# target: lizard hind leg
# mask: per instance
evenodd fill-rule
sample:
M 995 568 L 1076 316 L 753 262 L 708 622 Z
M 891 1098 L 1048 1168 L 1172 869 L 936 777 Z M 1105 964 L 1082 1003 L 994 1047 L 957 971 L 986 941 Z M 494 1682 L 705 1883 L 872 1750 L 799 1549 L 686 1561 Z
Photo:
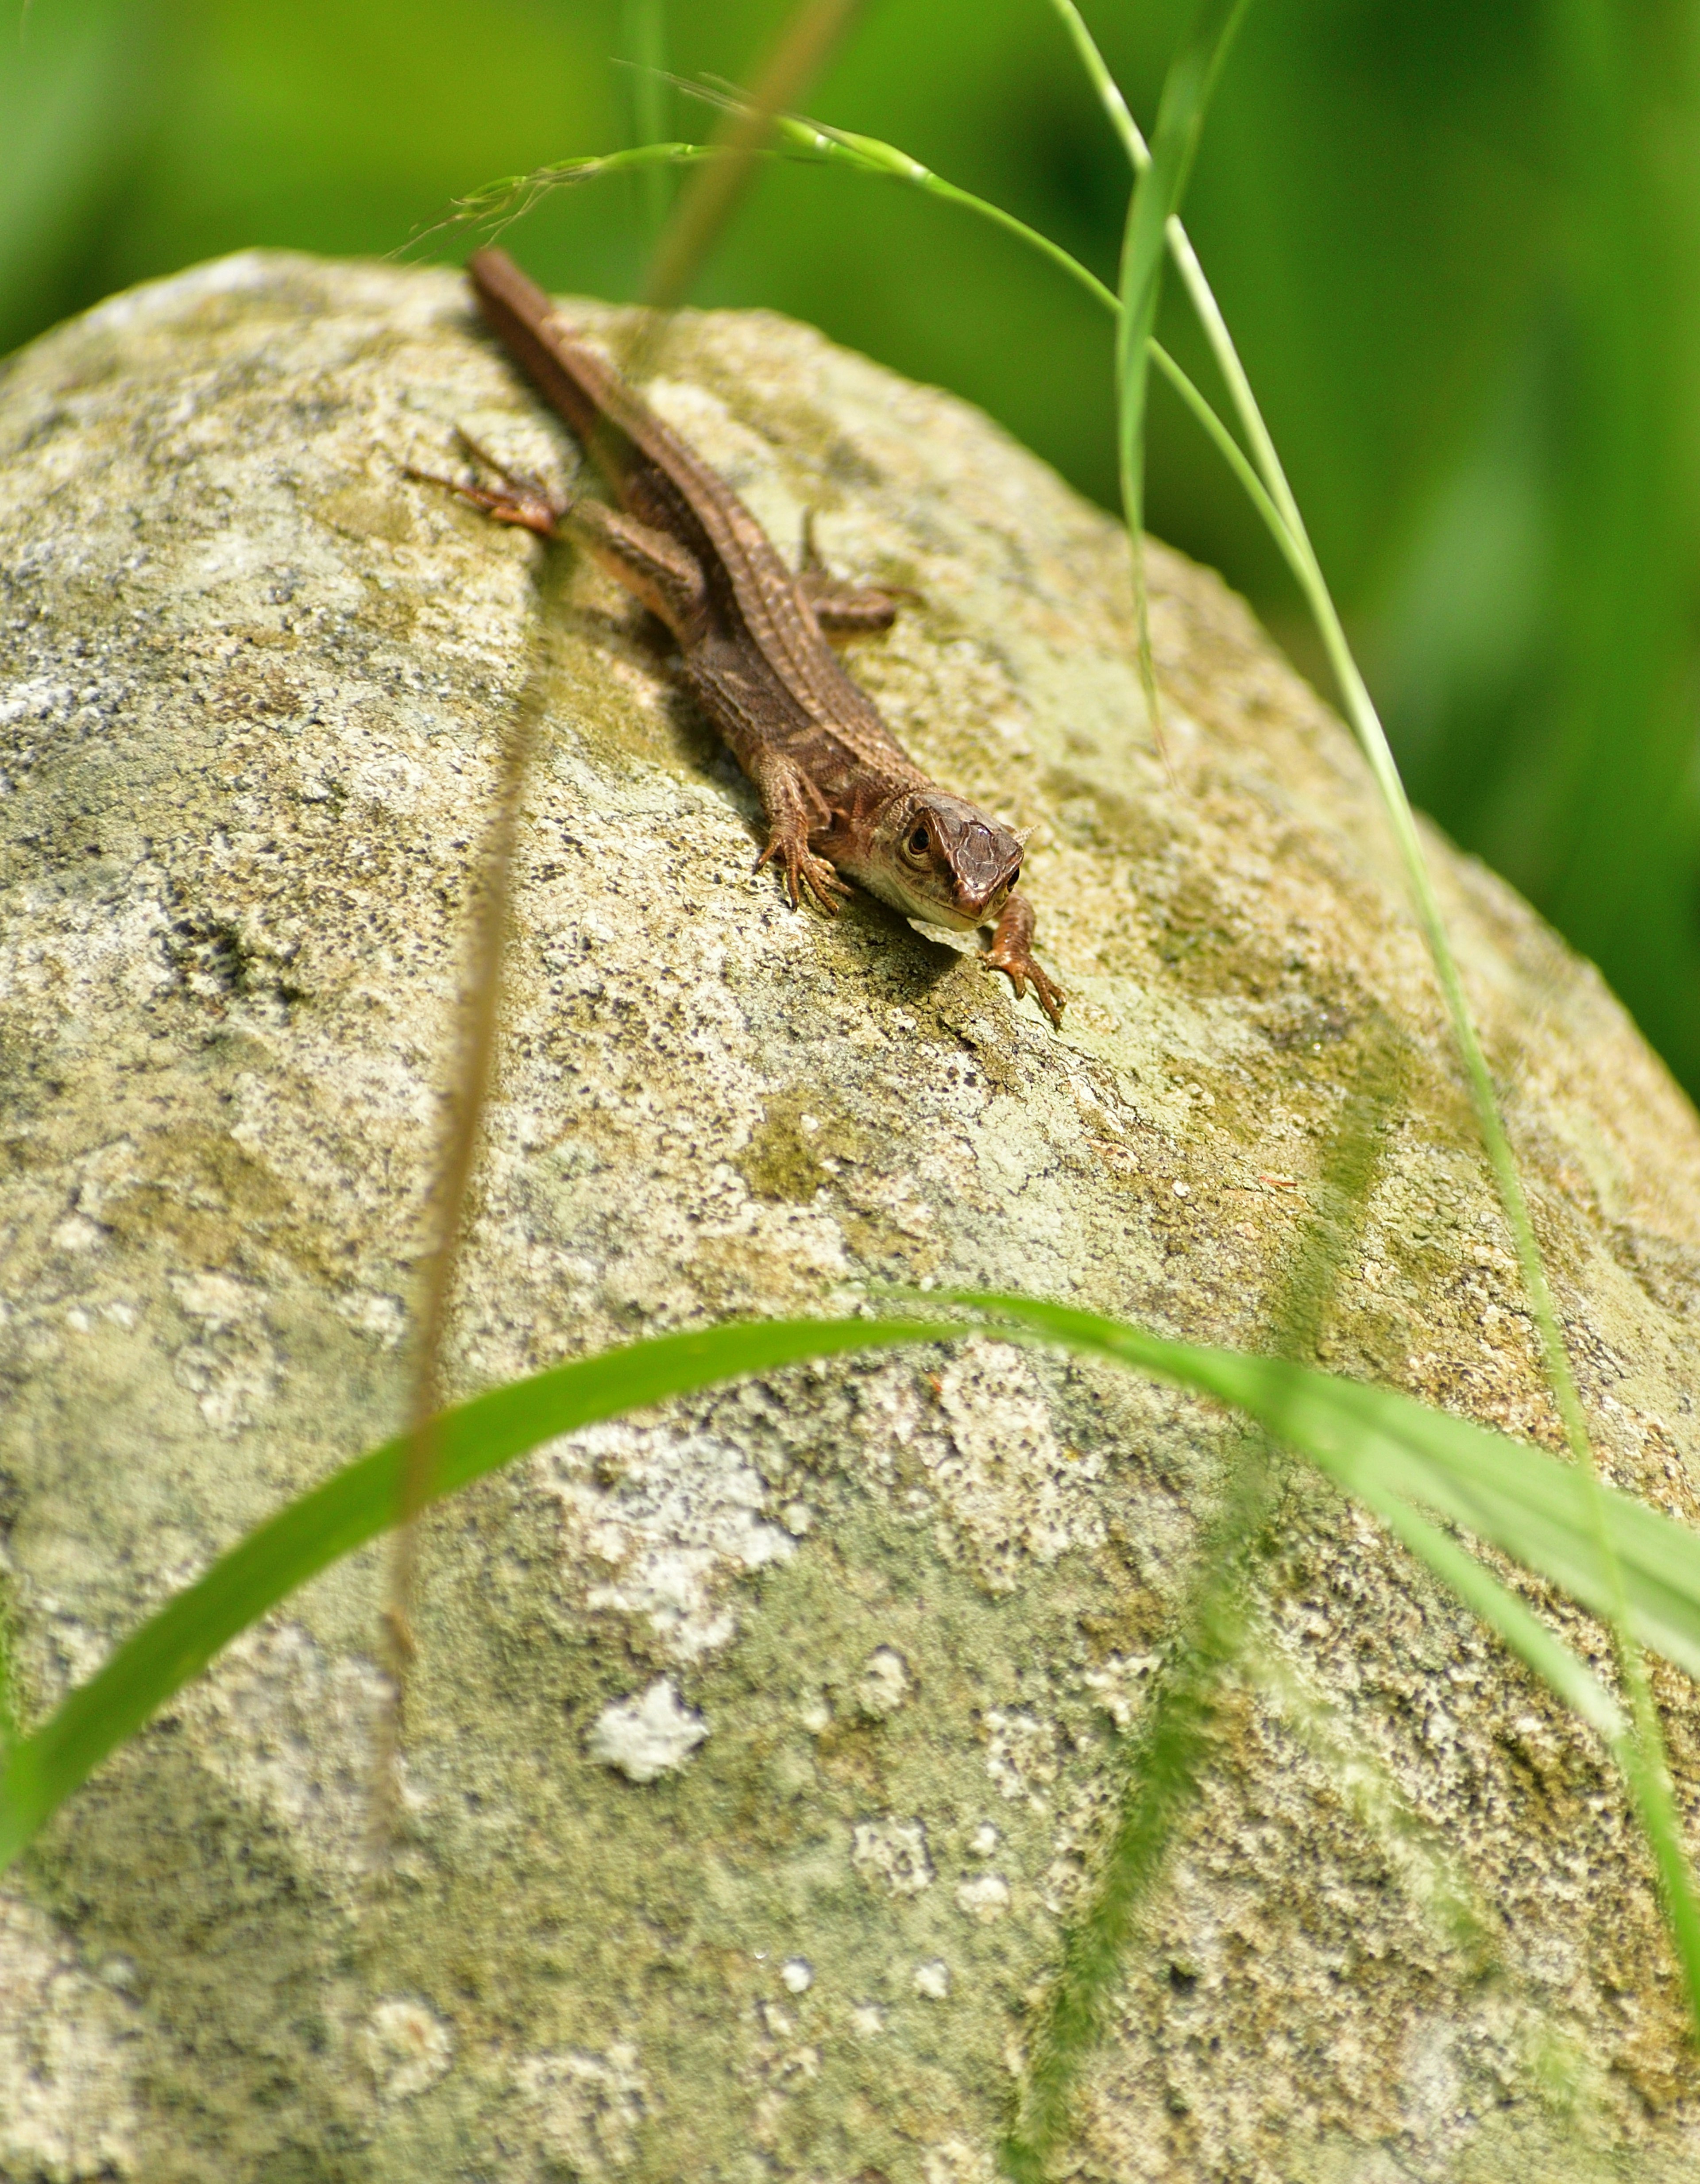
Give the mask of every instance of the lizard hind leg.
M 456 426 L 457 436 L 468 454 L 500 482 L 499 490 L 490 488 L 477 480 L 468 482 L 422 471 L 411 465 L 404 465 L 404 474 L 416 480 L 443 486 L 499 521 L 525 528 L 545 538 L 555 538 L 572 504 L 536 477 L 509 468 L 462 427 Z
M 804 513 L 801 556 L 795 582 L 822 630 L 829 636 L 878 632 L 891 627 L 898 614 L 898 593 L 883 589 L 855 586 L 833 577 L 819 554 L 815 538 L 813 508 Z

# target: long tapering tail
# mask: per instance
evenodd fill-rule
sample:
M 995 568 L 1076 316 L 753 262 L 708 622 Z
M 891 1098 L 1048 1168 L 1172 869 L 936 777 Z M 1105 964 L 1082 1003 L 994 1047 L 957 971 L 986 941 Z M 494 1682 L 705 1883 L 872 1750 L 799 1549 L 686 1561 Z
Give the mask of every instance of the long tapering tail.
M 465 268 L 485 319 L 498 338 L 576 433 L 616 490 L 631 461 L 631 441 L 610 414 L 610 403 L 618 406 L 621 390 L 616 376 L 601 360 L 577 347 L 564 332 L 549 324 L 555 312 L 551 298 L 499 248 L 488 248 L 473 254 Z

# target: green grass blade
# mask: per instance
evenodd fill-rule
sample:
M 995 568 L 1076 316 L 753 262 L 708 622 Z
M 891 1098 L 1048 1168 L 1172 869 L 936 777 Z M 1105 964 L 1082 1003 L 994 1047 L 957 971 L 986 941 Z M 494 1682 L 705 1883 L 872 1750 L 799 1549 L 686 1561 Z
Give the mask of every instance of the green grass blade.
M 32 1734 L 13 1747 L 0 1769 L 0 1870 L 114 1748 L 139 1728 L 161 1703 L 199 1674 L 228 1641 L 308 1579 L 384 1532 L 394 1521 L 409 1437 L 401 1435 L 343 1468 L 259 1526 L 139 1629 Z M 440 1499 L 547 1440 L 579 1427 L 729 1379 L 856 1349 L 960 1337 L 961 1324 L 857 1318 L 741 1323 L 635 1343 L 504 1386 L 439 1415 L 432 1499 Z
M 666 31 L 665 0 L 621 0 L 620 23 L 621 55 L 631 65 L 630 100 L 633 149 L 666 140 L 670 85 L 666 75 Z M 669 164 L 650 163 L 640 167 L 645 216 L 652 233 L 659 231 L 666 218 L 671 198 Z
M 1602 1617 L 1609 1610 L 1609 1576 L 1599 1549 L 1585 1474 L 1546 1451 L 1383 1387 L 1333 1376 L 1285 1360 L 1181 1343 L 1075 1308 L 1015 1296 L 961 1293 L 950 1298 L 1074 1349 L 1089 1351 L 1235 1406 L 1365 1499 L 1370 1490 L 1426 1507 L 1496 1546 Z M 1633 1623 L 1641 1639 L 1700 1680 L 1700 1534 L 1619 1490 L 1602 1489 L 1616 1561 L 1623 1574 Z
M 1133 557 L 1139 661 L 1153 738 L 1161 742 L 1161 722 L 1151 649 L 1143 549 L 1144 437 L 1151 343 L 1156 324 L 1168 224 L 1178 210 L 1194 160 L 1211 92 L 1250 0 L 1201 0 L 1190 25 L 1167 72 L 1149 163 L 1139 176 L 1129 205 L 1122 251 L 1116 366 L 1119 476 Z

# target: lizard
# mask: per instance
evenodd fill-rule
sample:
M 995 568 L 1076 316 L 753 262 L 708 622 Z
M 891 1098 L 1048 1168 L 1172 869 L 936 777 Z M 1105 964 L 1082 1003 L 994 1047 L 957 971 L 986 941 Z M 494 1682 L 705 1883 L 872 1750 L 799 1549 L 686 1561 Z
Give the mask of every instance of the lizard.
M 826 635 L 889 627 L 897 610 L 892 596 L 832 585 L 817 564 L 808 526 L 802 571 L 794 576 L 742 500 L 568 325 L 546 294 L 499 248 L 475 253 L 466 268 L 480 308 L 497 338 L 572 429 L 621 504 L 564 496 L 502 465 L 463 433 L 468 449 L 499 484 L 435 478 L 497 520 L 581 543 L 672 632 L 691 693 L 761 794 L 769 838 L 755 868 L 777 861 L 794 907 L 808 900 L 833 915 L 851 880 L 909 917 L 964 932 L 994 926 L 982 967 L 1007 976 L 1018 1001 L 1029 984 L 1052 1025 L 1060 1025 L 1065 995 L 1031 956 L 1034 909 L 1015 888 L 1023 866 L 1023 838 L 974 805 L 935 784 L 896 741 L 871 699 L 842 667 Z

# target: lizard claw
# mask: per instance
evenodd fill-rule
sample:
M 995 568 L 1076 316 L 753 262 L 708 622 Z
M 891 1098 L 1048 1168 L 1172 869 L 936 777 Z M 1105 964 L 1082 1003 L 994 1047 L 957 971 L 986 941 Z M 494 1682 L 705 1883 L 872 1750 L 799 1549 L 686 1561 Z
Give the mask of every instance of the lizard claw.
M 1036 999 L 1054 1028 L 1060 1028 L 1067 997 L 1022 946 L 995 946 L 980 959 L 982 969 L 1002 973 L 1009 978 L 1017 1002 L 1025 997 L 1028 983 L 1031 981 Z
M 802 839 L 776 833 L 754 866 L 756 872 L 778 857 L 783 863 L 786 884 L 793 907 L 802 907 L 805 897 L 829 916 L 836 916 L 838 906 L 834 896 L 848 897 L 853 891 L 840 879 L 832 864 L 811 852 Z

